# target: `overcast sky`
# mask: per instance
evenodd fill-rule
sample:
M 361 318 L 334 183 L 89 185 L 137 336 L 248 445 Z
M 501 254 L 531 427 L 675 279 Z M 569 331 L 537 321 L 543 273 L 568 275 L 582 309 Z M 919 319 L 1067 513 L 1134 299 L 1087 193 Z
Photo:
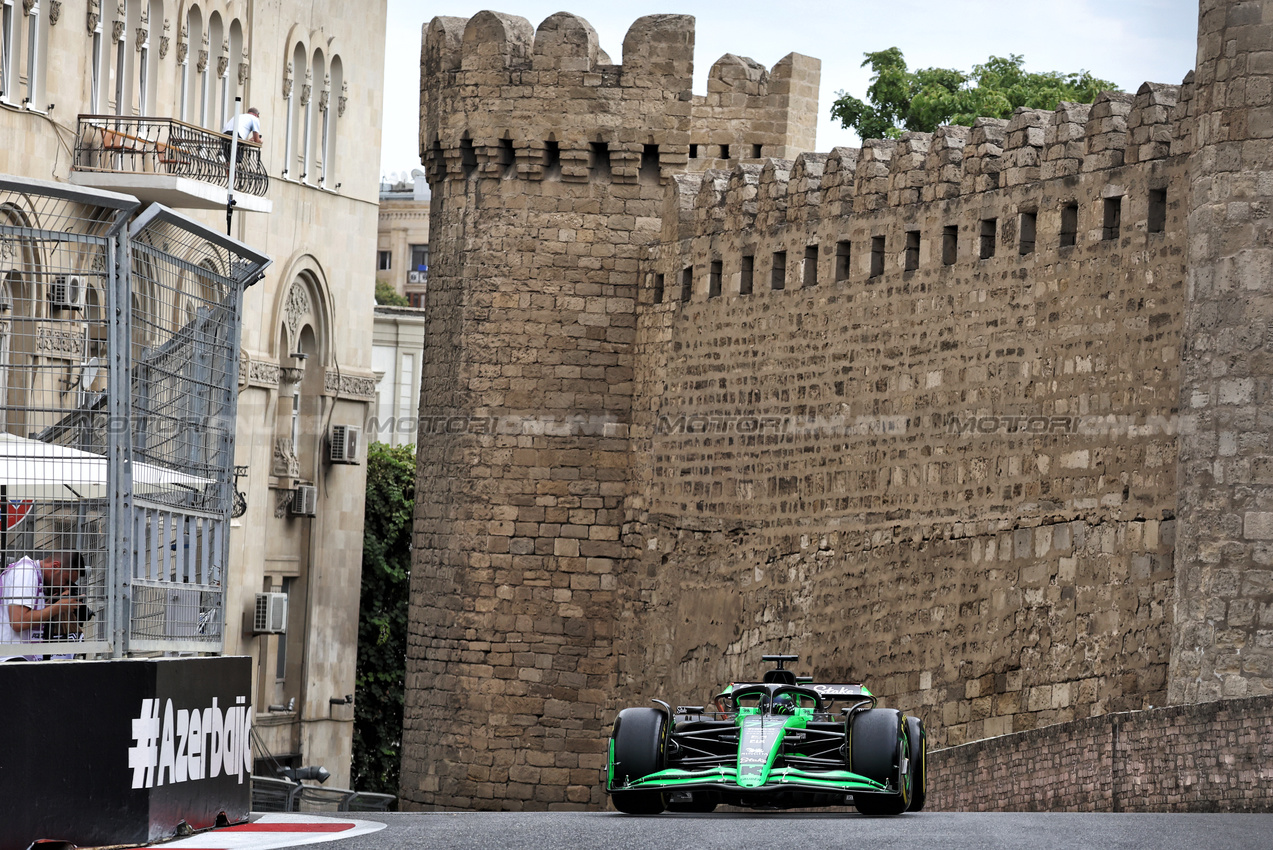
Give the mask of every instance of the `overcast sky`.
M 938 66 L 968 70 L 991 55 L 1023 54 L 1027 70 L 1090 71 L 1132 93 L 1145 81 L 1177 84 L 1195 64 L 1197 0 L 928 0 L 840 0 L 832 3 L 780 0 L 776 2 L 675 0 L 653 3 L 642 0 L 604 4 L 510 0 L 497 4 L 459 0 L 389 0 L 382 174 L 418 168 L 418 67 L 422 27 L 436 15 L 469 17 L 484 9 L 519 15 L 536 26 L 554 12 L 569 11 L 584 16 L 597 31 L 600 44 L 616 64 L 622 61 L 622 40 L 632 22 L 643 15 L 659 13 L 691 14 L 696 17 L 694 93 L 705 94 L 708 69 L 725 52 L 751 57 L 770 68 L 790 51 L 820 58 L 822 67 L 816 150 L 827 151 L 837 145 L 857 145 L 856 136 L 833 122 L 828 113 L 839 89 L 863 98 L 871 71 L 860 66 L 865 52 L 899 46 L 911 68 Z

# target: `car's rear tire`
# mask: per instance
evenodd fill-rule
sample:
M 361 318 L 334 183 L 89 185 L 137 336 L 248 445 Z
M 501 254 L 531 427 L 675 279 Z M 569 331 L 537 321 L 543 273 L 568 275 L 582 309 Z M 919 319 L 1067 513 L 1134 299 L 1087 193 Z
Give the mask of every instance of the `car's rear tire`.
M 899 711 L 892 709 L 869 709 L 855 714 L 850 718 L 849 770 L 881 784 L 895 784 L 901 779 L 900 794 L 854 794 L 854 805 L 860 814 L 869 816 L 901 814 L 907 810 L 910 800 L 908 783 L 905 777 L 899 777 L 899 766 L 905 745 L 903 716 Z
M 614 780 L 618 783 L 639 779 L 664 769 L 666 750 L 666 715 L 658 709 L 642 707 L 623 709 L 617 719 L 613 739 Z M 611 790 L 611 799 L 616 809 L 622 813 L 635 815 L 658 814 L 666 809 L 665 794 L 656 790 Z
M 909 715 L 906 719 L 907 736 L 910 753 L 910 770 L 911 776 L 910 803 L 908 811 L 917 812 L 923 809 L 926 799 L 926 760 L 927 750 L 926 733 L 922 720 Z

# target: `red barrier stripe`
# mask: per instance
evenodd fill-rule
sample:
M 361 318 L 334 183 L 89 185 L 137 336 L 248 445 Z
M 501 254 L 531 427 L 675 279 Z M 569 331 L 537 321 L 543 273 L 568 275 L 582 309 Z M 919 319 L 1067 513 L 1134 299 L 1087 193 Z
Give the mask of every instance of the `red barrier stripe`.
M 315 823 L 251 823 L 242 825 L 227 827 L 216 832 L 257 832 L 280 833 L 331 833 L 344 831 L 353 828 L 355 824 Z

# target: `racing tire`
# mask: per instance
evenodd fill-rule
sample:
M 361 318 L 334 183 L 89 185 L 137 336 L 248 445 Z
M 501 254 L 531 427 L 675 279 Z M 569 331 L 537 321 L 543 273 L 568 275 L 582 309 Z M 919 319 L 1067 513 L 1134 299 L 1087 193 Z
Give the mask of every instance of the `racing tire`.
M 849 770 L 879 783 L 895 784 L 901 779 L 900 794 L 853 794 L 854 806 L 863 816 L 893 816 L 907 811 L 910 801 L 908 777 L 899 777 L 899 765 L 906 746 L 903 715 L 895 709 L 868 709 L 850 717 Z
M 666 754 L 666 731 L 667 719 L 664 712 L 654 708 L 640 707 L 623 709 L 617 718 L 613 739 L 614 778 L 617 782 L 625 778 L 633 780 L 664 770 Z M 666 798 L 660 790 L 612 790 L 610 795 L 614 807 L 620 812 L 633 815 L 659 814 L 666 809 Z
M 907 811 L 918 812 L 923 809 L 926 799 L 926 762 L 927 748 L 926 733 L 922 720 L 909 715 L 906 719 L 907 736 L 910 753 L 910 767 L 911 777 L 910 804 Z

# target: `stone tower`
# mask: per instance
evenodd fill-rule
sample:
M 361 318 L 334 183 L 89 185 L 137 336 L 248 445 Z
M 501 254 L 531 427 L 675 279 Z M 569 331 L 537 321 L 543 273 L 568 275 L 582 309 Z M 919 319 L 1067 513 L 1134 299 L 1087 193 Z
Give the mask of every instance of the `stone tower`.
M 750 60 L 728 55 L 714 66 L 706 97 L 692 95 L 694 28 L 690 16 L 642 17 L 626 33 L 622 65 L 611 64 L 589 23 L 565 12 L 548 17 L 537 30 L 520 17 L 483 12 L 469 20 L 438 17 L 425 28 L 421 73 L 421 152 L 432 190 L 430 243 L 433 248 L 419 443 L 419 470 L 401 793 L 407 807 L 508 809 L 594 807 L 603 803 L 597 777 L 604 766 L 604 711 L 615 695 L 617 602 L 630 552 L 620 538 L 628 474 L 638 256 L 659 234 L 665 185 L 675 173 L 761 157 L 785 157 L 812 146 L 819 62 L 793 53 L 768 72 Z
M 1195 146 L 1189 165 L 1190 190 L 1188 288 L 1183 344 L 1180 407 L 1185 423 L 1180 439 L 1176 625 L 1171 654 L 1169 697 L 1175 703 L 1273 693 L 1273 414 L 1273 223 L 1268 216 L 1273 197 L 1273 2 L 1203 1 L 1200 5 L 1195 94 Z

